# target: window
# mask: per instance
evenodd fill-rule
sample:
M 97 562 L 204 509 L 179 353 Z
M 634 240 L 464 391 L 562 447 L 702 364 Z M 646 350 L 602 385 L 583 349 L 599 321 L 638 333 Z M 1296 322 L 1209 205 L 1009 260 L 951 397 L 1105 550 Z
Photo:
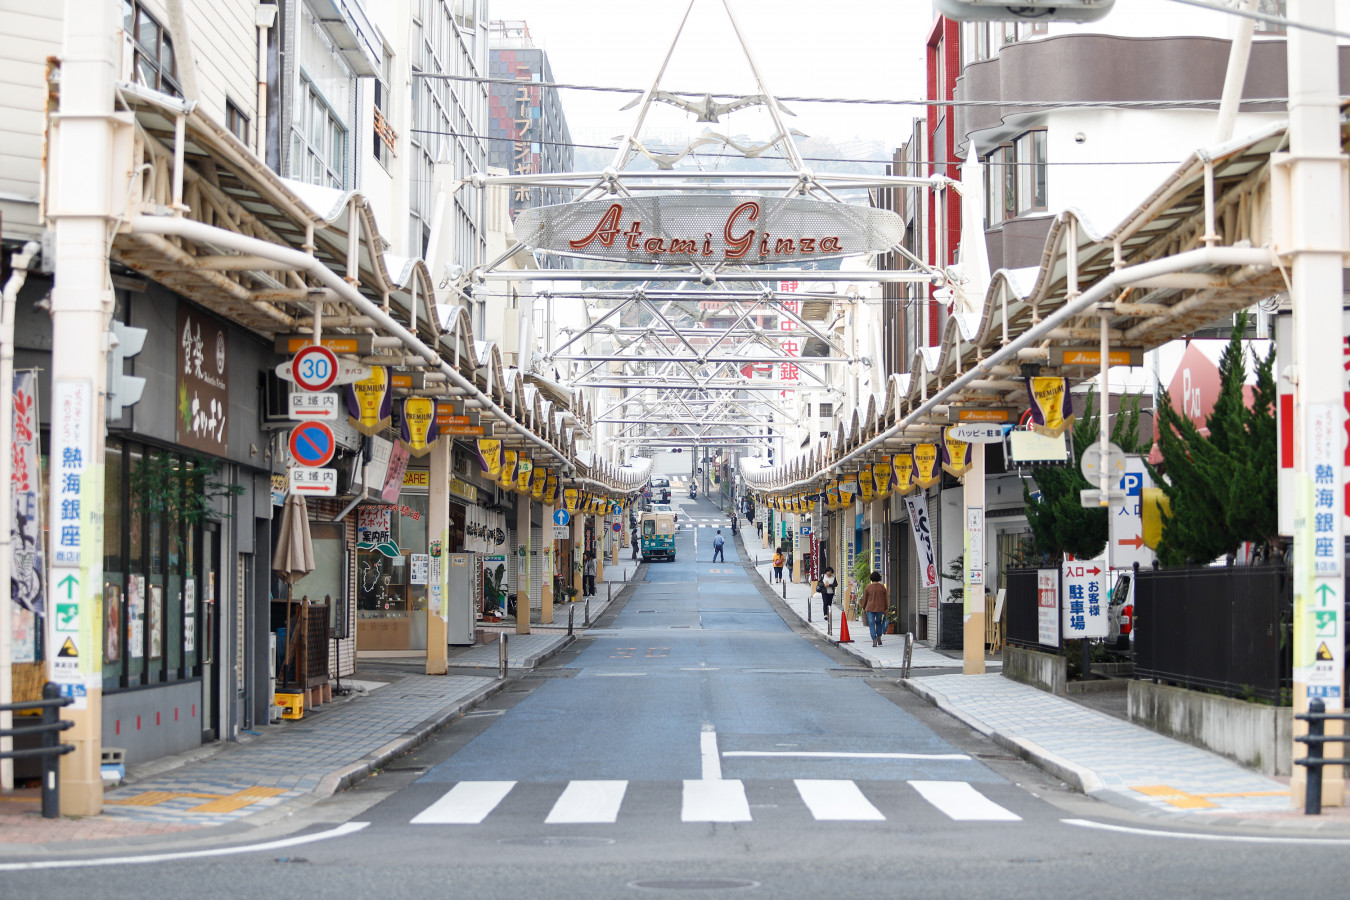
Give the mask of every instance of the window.
M 833 402 L 822 402 L 818 404 L 817 410 L 819 418 L 833 418 Z
M 396 155 L 397 134 L 388 122 L 393 116 L 393 96 L 390 89 L 392 82 L 392 52 L 387 46 L 382 57 L 382 68 L 380 77 L 374 81 L 373 154 L 376 160 L 387 169 Z
M 176 60 L 171 39 L 163 27 L 138 4 L 131 0 L 123 0 L 124 31 L 131 40 L 134 51 L 134 78 L 139 85 L 174 96 L 181 96 L 181 89 L 177 79 Z
M 340 120 L 323 100 L 314 85 L 307 78 L 302 78 L 300 94 L 297 98 L 292 135 L 291 167 L 292 177 L 307 183 L 340 189 L 346 186 L 346 130 Z
M 1265 14 L 1283 17 L 1287 16 L 1286 0 L 1259 0 L 1256 11 Z M 1273 34 L 1287 34 L 1287 28 L 1282 24 L 1258 20 L 1254 24 L 1254 31 L 1258 33 Z
M 462 30 L 473 31 L 476 26 L 476 6 L 477 0 L 453 0 L 454 10 L 453 15 L 456 23 Z
M 1023 135 L 1015 140 L 1015 157 L 1017 165 L 1016 188 L 1016 209 L 1018 214 L 1047 209 L 1047 195 L 1046 172 L 1047 168 L 1046 145 L 1046 131 L 1038 130 Z
M 1000 147 L 991 152 L 986 158 L 985 178 L 986 182 L 986 220 L 985 229 L 992 229 L 999 226 L 1004 218 L 1004 182 L 1006 166 L 1004 164 L 1004 148 Z
M 233 102 L 226 99 L 226 128 L 247 145 L 249 141 L 250 120 Z

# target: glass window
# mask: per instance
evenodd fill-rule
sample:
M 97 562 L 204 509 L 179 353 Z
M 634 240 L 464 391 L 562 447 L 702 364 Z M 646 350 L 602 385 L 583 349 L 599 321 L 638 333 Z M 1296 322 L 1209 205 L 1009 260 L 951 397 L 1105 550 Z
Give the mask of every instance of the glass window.
M 250 120 L 234 102 L 227 99 L 226 104 L 226 128 L 245 144 L 249 143 Z
M 1286 0 L 1258 0 L 1257 11 L 1265 14 L 1283 17 L 1287 16 Z M 1287 27 L 1283 24 L 1257 20 L 1254 27 L 1255 32 L 1270 34 L 1287 34 Z
M 986 229 L 993 229 L 1003 222 L 1004 149 L 1000 147 L 994 150 L 986 159 Z
M 1017 202 L 1016 207 L 1018 214 L 1025 212 L 1042 210 L 1046 209 L 1047 194 L 1046 177 L 1046 131 L 1034 131 L 1023 135 L 1016 140 L 1017 184 Z
M 123 7 L 123 27 L 134 40 L 134 71 L 138 83 L 148 88 L 175 96 L 181 96 L 177 79 L 176 60 L 171 38 L 161 25 L 137 3 L 125 0 Z
M 306 78 L 302 78 L 292 134 L 291 176 L 311 184 L 341 189 L 346 185 L 346 129 L 322 98 L 314 84 Z

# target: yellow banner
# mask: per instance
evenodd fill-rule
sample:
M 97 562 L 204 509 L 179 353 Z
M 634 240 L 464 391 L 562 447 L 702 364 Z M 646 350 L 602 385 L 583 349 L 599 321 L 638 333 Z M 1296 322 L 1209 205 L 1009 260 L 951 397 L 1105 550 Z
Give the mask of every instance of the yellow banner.
M 913 480 L 918 487 L 925 488 L 931 487 L 940 480 L 940 472 L 938 468 L 939 453 L 937 445 L 930 443 L 923 443 L 915 446 L 913 450 Z
M 1067 379 L 1059 376 L 1039 376 L 1026 378 L 1032 417 L 1032 430 L 1047 436 L 1058 436 L 1071 426 L 1075 418 L 1073 412 Z
M 871 464 L 862 467 L 861 472 L 857 475 L 861 498 L 864 503 L 872 502 L 874 494 L 874 480 Z
M 548 505 L 555 505 L 558 498 L 558 483 L 556 475 L 550 469 L 545 481 L 543 502 Z
M 576 512 L 579 498 L 579 491 L 575 488 L 564 488 L 563 493 L 564 506 L 569 513 Z
M 392 393 L 388 367 L 372 366 L 370 378 L 347 385 L 346 401 L 350 424 L 360 433 L 369 436 L 378 435 L 392 424 Z
M 544 498 L 545 487 L 550 470 L 543 467 L 534 467 L 532 478 L 531 495 L 535 500 L 542 501 Z
M 951 436 L 952 428 L 944 429 L 942 453 L 943 459 L 942 466 L 944 470 L 955 477 L 962 478 L 970 466 L 970 446 L 968 442 L 957 439 Z
M 517 451 L 511 450 L 505 450 L 503 454 L 503 458 L 498 480 L 502 486 L 508 488 L 512 487 L 514 481 L 517 458 Z
M 438 428 L 436 422 L 436 402 L 433 398 L 419 397 L 410 397 L 403 401 L 401 437 L 410 454 L 415 457 L 425 456 L 438 437 Z
M 912 490 L 914 486 L 914 459 L 910 453 L 894 455 L 892 462 L 893 473 L 892 478 L 893 492 L 903 496 Z
M 873 474 L 876 498 L 883 499 L 890 496 L 892 483 L 892 464 L 888 458 L 873 464 Z
M 533 464 L 529 457 L 523 453 L 518 454 L 517 466 L 516 483 L 515 490 L 519 493 L 528 495 L 530 493 L 533 470 Z
M 489 478 L 494 481 L 498 479 L 501 465 L 501 442 L 497 439 L 477 439 L 477 446 L 479 461 L 481 470 L 487 473 Z
M 827 505 L 830 510 L 837 510 L 841 505 L 839 488 L 837 479 L 827 487 Z

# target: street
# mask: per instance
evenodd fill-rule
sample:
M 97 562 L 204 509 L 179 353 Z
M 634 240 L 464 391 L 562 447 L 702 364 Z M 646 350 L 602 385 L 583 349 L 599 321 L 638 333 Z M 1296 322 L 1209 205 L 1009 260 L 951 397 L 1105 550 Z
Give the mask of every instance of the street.
M 302 834 L 330 831 L 341 822 L 368 823 L 362 830 L 298 846 L 211 859 L 4 874 L 5 898 L 97 892 L 101 896 L 315 896 L 630 897 L 657 890 L 664 896 L 863 897 L 1038 897 L 1076 892 L 1096 897 L 1270 896 L 1296 877 L 1306 889 L 1339 893 L 1330 855 L 1350 843 L 1330 836 L 1329 847 L 1270 831 L 1250 841 L 1231 831 L 1150 820 L 1075 793 L 929 706 L 888 678 L 872 676 L 827 644 L 788 625 L 771 594 L 746 573 L 743 546 L 728 541 L 725 564 L 711 564 L 712 537 L 727 521 L 709 501 L 679 498 L 678 562 L 650 564 L 626 601 L 616 602 L 593 629 L 542 668 L 520 678 L 417 749 L 351 789 L 298 815 Z M 1205 840 L 1178 839 L 1181 829 Z

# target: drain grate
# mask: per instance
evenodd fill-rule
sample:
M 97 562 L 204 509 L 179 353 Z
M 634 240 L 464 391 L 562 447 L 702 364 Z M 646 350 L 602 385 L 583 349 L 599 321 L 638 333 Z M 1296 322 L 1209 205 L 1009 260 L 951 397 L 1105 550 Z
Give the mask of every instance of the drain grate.
M 687 891 L 692 890 L 732 890 L 758 887 L 759 883 L 751 880 L 727 878 L 665 878 L 630 882 L 628 886 L 640 889 L 651 890 Z
M 552 836 L 540 836 L 536 837 L 522 837 L 501 839 L 497 842 L 502 845 L 519 846 L 581 848 L 590 848 L 606 846 L 616 843 L 614 839 L 578 836 L 574 837 Z

